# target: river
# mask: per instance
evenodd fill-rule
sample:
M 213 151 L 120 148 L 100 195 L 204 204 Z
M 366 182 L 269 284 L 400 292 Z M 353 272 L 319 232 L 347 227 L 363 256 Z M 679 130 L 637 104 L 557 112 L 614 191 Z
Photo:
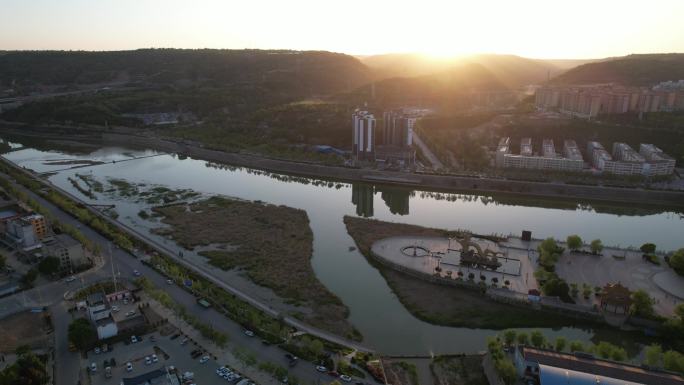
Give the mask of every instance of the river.
M 94 149 L 79 153 L 65 150 L 38 149 L 12 142 L 13 151 L 4 156 L 17 164 L 43 173 L 61 169 L 48 177 L 52 183 L 94 204 L 116 204 L 119 220 L 144 232 L 158 225 L 140 218 L 136 213 L 151 206 L 136 199 L 102 193 L 93 201 L 75 189 L 69 179 L 77 174 L 88 174 L 101 181 L 113 178 L 135 183 L 164 186 L 174 189 L 191 189 L 207 196 L 217 194 L 290 206 L 307 210 L 314 235 L 314 252 L 312 263 L 318 278 L 350 308 L 350 320 L 361 332 L 367 345 L 387 354 L 473 353 L 484 349 L 486 336 L 496 333 L 492 330 L 440 327 L 418 320 L 407 311 L 392 292 L 379 272 L 357 251 L 349 251 L 354 242 L 347 233 L 342 219 L 344 215 L 359 215 L 385 220 L 451 229 L 466 229 L 483 234 L 520 234 L 521 230 L 531 230 L 536 239 L 551 236 L 562 239 L 571 234 L 578 234 L 584 239 L 601 238 L 606 245 L 638 246 L 645 242 L 654 242 L 660 249 L 669 250 L 683 247 L 684 222 L 681 213 L 664 209 L 625 207 L 605 205 L 597 206 L 573 201 L 524 199 L 508 196 L 484 196 L 413 191 L 391 187 L 317 181 L 270 174 L 252 170 L 213 165 L 204 161 L 169 154 L 110 147 Z M 594 331 L 569 328 L 557 330 L 544 330 L 547 337 L 562 335 L 570 339 L 590 340 Z M 73 169 L 70 160 L 112 162 Z M 172 241 L 156 238 L 168 244 Z

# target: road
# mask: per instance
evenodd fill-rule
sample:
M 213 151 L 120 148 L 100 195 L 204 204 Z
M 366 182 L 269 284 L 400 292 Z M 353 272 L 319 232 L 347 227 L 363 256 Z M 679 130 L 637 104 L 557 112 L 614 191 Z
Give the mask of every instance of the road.
M 421 149 L 422 153 L 425 155 L 432 165 L 433 170 L 439 170 L 444 168 L 444 165 L 432 151 L 423 141 L 415 131 L 413 133 L 413 140 L 417 146 Z
M 66 331 L 71 318 L 62 300 L 65 292 L 69 290 L 76 290 L 83 285 L 111 277 L 112 266 L 109 258 L 105 258 L 96 269 L 92 269 L 79 275 L 77 280 L 71 283 L 53 282 L 0 300 L 0 312 L 11 307 L 24 307 L 23 296 L 27 307 L 40 306 L 48 306 L 53 313 L 56 338 L 56 385 L 77 384 L 80 362 L 78 354 L 69 352 Z M 245 336 L 241 326 L 213 309 L 206 309 L 197 304 L 195 297 L 180 287 L 168 285 L 165 277 L 143 264 L 128 252 L 118 248 L 112 248 L 112 259 L 115 271 L 119 272 L 122 279 L 134 279 L 133 270 L 137 270 L 156 285 L 166 291 L 176 302 L 185 306 L 190 314 L 195 314 L 218 330 L 230 336 L 229 345 L 242 347 L 252 351 L 260 362 L 269 361 L 287 367 L 287 360 L 284 351 L 276 347 L 263 345 L 259 339 Z M 41 197 L 17 183 L 12 183 L 15 188 L 27 194 L 45 208 L 60 222 L 80 227 L 81 232 L 89 239 L 100 246 L 101 250 L 108 250 L 109 240 Z M 291 374 L 308 383 L 327 383 L 332 379 L 315 371 L 315 365 L 308 362 L 302 362 L 290 370 Z M 7 175 L 0 173 L 0 177 L 11 180 Z

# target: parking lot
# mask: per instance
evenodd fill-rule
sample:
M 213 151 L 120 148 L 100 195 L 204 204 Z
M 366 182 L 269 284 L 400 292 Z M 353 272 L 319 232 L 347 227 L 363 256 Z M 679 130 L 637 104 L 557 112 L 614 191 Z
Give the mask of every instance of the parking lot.
M 86 363 L 89 369 L 93 362 L 96 367 L 96 371 L 90 371 L 92 385 L 104 384 L 108 385 L 119 384 L 122 378 L 129 378 L 138 376 L 154 370 L 171 366 L 175 367 L 179 375 L 191 371 L 194 375 L 193 382 L 199 385 L 215 384 L 219 381 L 228 384 L 229 382 L 219 378 L 216 374 L 216 370 L 220 365 L 212 358 L 204 363 L 199 362 L 201 358 L 207 355 L 206 351 L 193 359 L 190 353 L 200 348 L 188 339 L 184 344 L 185 337 L 172 338 L 174 335 L 162 336 L 157 332 L 139 337 L 139 343 L 118 343 L 112 346 L 109 351 L 97 353 L 93 350 L 89 351 Z M 111 362 L 112 358 L 116 361 L 112 367 L 111 378 L 105 377 L 104 361 Z M 158 361 L 146 363 L 146 358 L 156 354 Z M 129 372 L 126 367 L 129 361 L 133 367 Z

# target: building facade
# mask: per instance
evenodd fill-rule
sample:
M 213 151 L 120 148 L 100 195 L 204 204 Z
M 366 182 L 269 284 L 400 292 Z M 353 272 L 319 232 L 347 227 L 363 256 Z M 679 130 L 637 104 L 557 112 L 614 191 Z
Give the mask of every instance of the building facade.
M 352 115 L 353 144 L 352 155 L 355 160 L 375 161 L 375 136 L 376 120 L 373 114 L 364 110 L 356 109 Z
M 581 171 L 584 167 L 584 162 L 573 140 L 564 142 L 564 153 L 568 153 L 573 157 L 559 156 L 556 152 L 554 142 L 550 139 L 544 139 L 542 143 L 542 155 L 538 156 L 534 155 L 531 138 L 522 138 L 520 146 L 520 155 L 510 153 L 510 138 L 502 138 L 499 143 L 496 154 L 496 163 L 498 167 L 548 170 L 571 171 Z
M 76 270 L 87 263 L 85 252 L 83 245 L 67 234 L 57 234 L 54 238 L 45 240 L 44 245 L 46 255 L 58 258 L 60 262 L 60 272 L 72 272 Z

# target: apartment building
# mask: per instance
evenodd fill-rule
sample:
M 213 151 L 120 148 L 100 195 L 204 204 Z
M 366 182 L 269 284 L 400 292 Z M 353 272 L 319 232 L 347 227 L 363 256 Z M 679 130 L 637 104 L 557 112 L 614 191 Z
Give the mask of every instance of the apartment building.
M 644 171 L 645 175 L 669 175 L 673 173 L 676 161 L 673 158 L 666 154 L 659 148 L 652 144 L 645 144 L 641 143 L 639 148 L 639 152 L 646 160 L 646 165 Z
M 355 160 L 364 160 L 375 161 L 375 136 L 376 120 L 373 114 L 364 110 L 356 109 L 352 115 L 353 144 L 352 153 Z
M 496 152 L 495 157 L 495 163 L 497 167 L 504 167 L 505 157 L 508 154 L 510 154 L 510 137 L 502 137 L 499 141 Z
M 630 112 L 645 112 L 672 111 L 684 109 L 684 90 L 676 88 L 655 87 L 651 89 L 643 87 L 625 87 L 608 84 L 600 85 L 574 86 L 541 87 L 536 91 L 535 100 L 535 106 L 541 110 L 554 110 L 571 115 L 583 118 L 593 118 L 602 114 L 620 114 Z
M 580 171 L 584 168 L 584 163 L 578 149 L 576 154 L 579 158 L 560 157 L 556 152 L 553 140 L 549 139 L 544 139 L 542 143 L 542 156 L 534 156 L 531 138 L 524 138 L 521 140 L 520 155 L 511 154 L 509 150 L 510 146 L 510 142 L 509 138 L 503 138 L 507 140 L 501 140 L 497 152 L 497 166 L 501 167 L 501 158 L 503 161 L 503 167 L 510 168 L 540 169 L 545 170 Z M 564 150 L 567 145 L 572 153 L 572 143 L 564 143 Z
M 378 144 L 387 145 L 392 145 L 402 147 L 412 146 L 413 131 L 417 120 L 417 118 L 399 111 L 392 110 L 383 113 L 383 126 Z
M 640 144 L 639 152 L 636 152 L 632 147 L 625 143 L 617 142 L 613 144 L 612 155 L 608 153 L 600 143 L 596 142 L 589 142 L 587 148 L 587 154 L 591 158 L 593 167 L 603 172 L 621 175 L 641 175 L 648 176 L 669 175 L 674 172 L 675 160 L 663 152 L 657 147 L 651 144 Z
M 60 262 L 60 271 L 65 272 L 72 272 L 87 263 L 85 252 L 82 244 L 67 234 L 58 234 L 52 238 L 44 240 L 45 251 L 46 255 L 58 258 Z

